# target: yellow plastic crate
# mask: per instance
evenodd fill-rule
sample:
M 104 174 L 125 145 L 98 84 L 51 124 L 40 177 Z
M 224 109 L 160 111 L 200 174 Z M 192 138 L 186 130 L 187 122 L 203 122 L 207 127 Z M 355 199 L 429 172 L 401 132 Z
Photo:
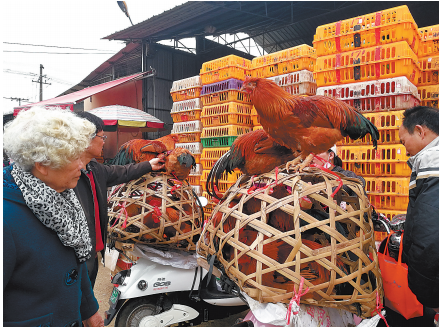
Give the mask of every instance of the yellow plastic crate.
M 358 175 L 365 177 L 367 176 L 380 177 L 407 177 L 411 175 L 411 170 L 406 162 L 343 162 L 343 169 L 352 171 Z
M 188 181 L 190 185 L 192 185 L 196 186 L 201 185 L 201 175 L 197 176 L 195 175 L 190 175 L 187 177 L 187 181 Z
M 435 70 L 425 70 L 427 71 L 423 71 L 420 73 L 420 77 L 418 79 L 417 85 L 419 86 L 432 85 L 438 85 L 439 83 L 439 71 Z
M 418 49 L 418 56 L 420 57 L 429 56 L 427 55 L 435 56 L 439 55 L 439 25 L 432 25 L 434 26 L 423 27 L 418 29 L 420 36 L 422 41 Z
M 408 196 L 386 195 L 378 195 L 368 194 L 368 197 L 370 202 L 376 209 L 377 210 L 381 212 L 381 209 L 398 210 L 407 210 L 407 205 L 408 207 L 409 200 Z
M 201 87 L 197 87 L 180 90 L 175 92 L 171 92 L 171 96 L 172 96 L 174 102 L 187 100 L 196 98 L 200 97 L 202 86 Z
M 224 125 L 226 126 L 213 127 L 203 128 L 202 134 L 201 137 L 206 138 L 212 137 L 231 136 L 237 136 L 245 134 L 253 130 L 252 129 L 252 128 L 248 126 L 238 125 Z
M 253 131 L 262 129 L 264 128 L 260 125 L 257 125 L 253 127 Z
M 224 57 L 209 61 L 202 64 L 202 69 L 200 70 L 200 74 L 201 74 L 213 71 L 232 66 L 237 67 L 239 67 L 247 69 L 251 69 L 253 63 L 249 60 L 235 55 L 229 55 Z
M 383 209 L 379 209 L 379 212 L 383 214 L 390 220 L 395 216 L 401 214 L 406 214 L 407 210 L 406 211 L 392 210 Z
M 400 6 L 385 10 L 356 17 L 333 23 L 322 25 L 317 27 L 313 42 L 314 47 L 317 52 L 317 56 L 320 56 L 353 50 L 358 47 L 362 48 L 396 42 L 404 40 L 409 44 L 415 53 L 419 46 L 421 40 L 419 35 L 418 28 L 407 6 Z
M 231 114 L 244 114 L 248 115 L 252 114 L 252 110 L 253 106 L 252 105 L 234 102 L 227 102 L 229 103 L 225 103 L 208 106 L 204 106 L 202 112 L 201 117 L 206 117 L 214 115 Z
M 275 76 L 294 72 L 302 70 L 307 70 L 313 72 L 316 62 L 316 58 L 306 57 L 301 57 L 301 58 L 289 60 L 284 62 L 273 64 L 267 65 L 262 67 L 256 68 L 251 71 L 251 76 L 253 77 L 266 78 Z
M 399 111 L 368 113 L 362 115 L 373 123 L 379 130 L 386 129 L 397 129 L 401 126 L 404 115 L 404 109 Z
M 424 27 L 419 28 L 418 31 L 422 40 L 424 41 L 431 40 L 439 40 L 439 24 L 437 25 L 435 25 Z
M 201 142 L 201 132 L 196 132 L 192 133 L 176 133 L 177 137 L 178 136 L 180 144 L 181 143 L 188 143 L 197 142 Z
M 419 64 L 420 68 L 422 71 L 429 70 L 433 70 L 438 71 L 439 69 L 439 54 L 438 54 L 434 56 L 423 57 L 419 57 Z
M 214 127 L 224 125 L 228 125 L 235 124 L 252 127 L 253 123 L 250 115 L 230 114 L 226 114 L 222 115 L 218 115 L 205 117 L 201 118 L 204 128 L 209 127 Z
M 237 181 L 237 180 L 242 174 L 239 169 L 234 169 L 233 173 L 232 174 L 228 174 L 225 172 L 224 171 L 219 181 L 220 182 L 224 182 L 233 183 Z M 210 170 L 204 170 L 202 175 L 201 178 L 201 182 L 206 183 Z
M 196 120 L 200 120 L 202 111 L 202 109 L 192 109 L 194 110 L 182 111 L 174 113 L 170 113 L 172 118 L 174 123 L 180 122 L 184 122 Z
M 228 151 L 229 151 L 229 148 L 221 147 L 219 148 L 204 148 L 202 152 L 201 158 L 200 160 L 204 170 L 211 170 L 211 169 L 218 159 Z
M 439 108 L 439 85 L 427 85 L 423 86 L 419 86 L 418 89 L 418 94 L 420 95 L 421 101 L 421 105 L 424 106 L 428 106 L 432 107 Z
M 203 73 L 201 71 L 201 80 L 203 85 L 209 84 L 217 82 L 226 80 L 232 78 L 238 79 L 244 81 L 247 76 L 251 76 L 248 69 L 240 67 L 234 66 L 223 68 Z
M 405 177 L 384 178 L 368 177 L 364 177 L 366 184 L 365 189 L 367 193 L 376 195 L 383 194 L 402 195 L 407 196 L 409 193 L 409 185 L 410 177 L 405 178 Z
M 305 44 L 303 44 L 298 46 L 283 50 L 258 57 L 252 59 L 252 67 L 253 69 L 262 67 L 268 65 L 277 64 L 286 61 L 296 59 L 302 57 L 310 57 L 315 58 L 317 57 L 316 52 L 314 48 Z
M 202 95 L 201 98 L 203 106 L 209 106 L 229 102 L 237 102 L 247 104 L 251 104 L 251 99 L 250 94 L 236 90 L 228 90 L 206 95 Z
M 397 129 L 382 129 L 384 130 L 379 130 L 380 137 L 378 141 L 378 144 L 384 145 L 385 144 L 400 144 L 399 134 L 399 130 Z M 337 146 L 338 145 L 350 145 L 354 146 L 363 145 L 367 145 L 371 144 L 372 146 L 372 138 L 370 134 L 368 134 L 363 137 L 359 139 L 355 140 L 350 139 L 347 135 L 342 141 L 338 142 Z
M 355 147 L 351 146 L 341 146 L 337 148 L 338 156 L 345 162 L 370 162 L 368 161 L 377 162 L 407 162 L 408 158 L 406 155 L 406 150 L 404 146 L 400 144 L 401 145 L 378 145 L 378 150 L 376 150 L 371 146 L 359 146 Z

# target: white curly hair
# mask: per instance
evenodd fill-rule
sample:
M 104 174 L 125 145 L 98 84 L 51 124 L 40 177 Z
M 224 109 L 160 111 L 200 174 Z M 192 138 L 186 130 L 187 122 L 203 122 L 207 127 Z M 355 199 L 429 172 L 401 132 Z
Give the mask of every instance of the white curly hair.
M 3 142 L 4 150 L 12 161 L 26 171 L 30 171 L 36 162 L 55 169 L 62 168 L 73 160 L 78 158 L 83 151 L 89 146 L 95 132 L 95 126 L 90 122 L 77 116 L 69 110 L 64 110 L 57 108 L 34 107 L 25 111 L 21 111 L 14 120 L 5 125 L 3 137 Z

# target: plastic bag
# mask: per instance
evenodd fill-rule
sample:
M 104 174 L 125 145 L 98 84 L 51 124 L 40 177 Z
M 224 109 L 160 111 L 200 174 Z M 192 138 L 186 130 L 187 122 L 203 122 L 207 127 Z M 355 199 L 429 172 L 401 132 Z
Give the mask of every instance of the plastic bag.
M 109 250 L 111 249 L 107 246 L 106 245 L 105 253 L 104 266 L 112 271 L 114 271 L 119 257 L 119 252 L 115 249 Z

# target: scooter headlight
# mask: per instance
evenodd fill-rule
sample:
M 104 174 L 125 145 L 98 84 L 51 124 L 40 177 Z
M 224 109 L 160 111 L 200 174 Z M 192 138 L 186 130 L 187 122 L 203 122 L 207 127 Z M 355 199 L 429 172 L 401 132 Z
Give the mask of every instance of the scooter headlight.
M 112 284 L 123 285 L 124 281 L 126 277 L 130 277 L 131 270 L 129 268 L 128 270 L 124 270 L 117 273 L 112 279 Z
M 148 284 L 145 280 L 141 280 L 140 282 L 139 280 L 138 287 L 141 291 L 142 291 L 146 290 L 148 286 Z

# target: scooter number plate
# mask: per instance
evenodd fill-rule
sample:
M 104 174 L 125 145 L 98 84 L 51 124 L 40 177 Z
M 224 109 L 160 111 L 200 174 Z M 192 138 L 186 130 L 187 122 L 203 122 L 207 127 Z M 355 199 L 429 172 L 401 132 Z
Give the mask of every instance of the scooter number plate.
M 114 288 L 111 295 L 109 300 L 110 308 L 114 309 L 115 308 L 120 296 L 121 292 L 115 286 Z

